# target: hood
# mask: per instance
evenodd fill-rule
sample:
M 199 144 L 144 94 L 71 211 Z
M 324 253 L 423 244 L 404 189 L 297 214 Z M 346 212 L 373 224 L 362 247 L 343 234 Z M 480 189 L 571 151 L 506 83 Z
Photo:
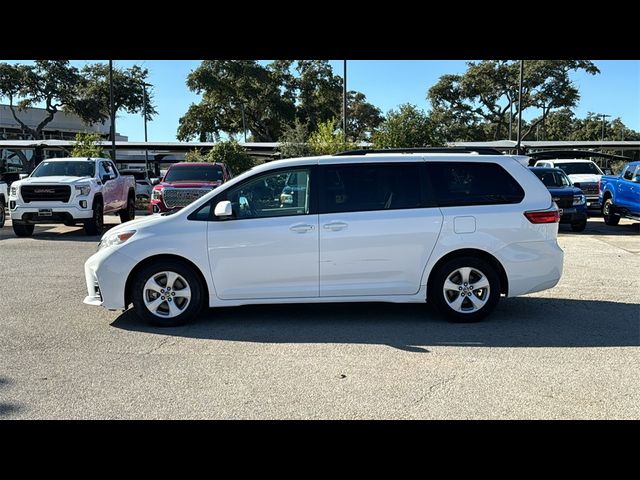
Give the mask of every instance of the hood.
M 590 174 L 573 174 L 569 175 L 570 180 L 574 183 L 597 183 L 602 175 Z
M 23 179 L 15 183 L 19 183 L 19 185 L 26 185 L 49 184 L 67 184 L 71 185 L 81 183 L 86 183 L 94 179 L 91 177 L 61 176 L 46 176 L 44 177 L 30 177 Z
M 161 223 L 172 217 L 170 216 L 163 216 L 158 214 L 151 215 L 140 217 L 118 225 L 110 229 L 104 234 L 102 238 L 104 238 L 112 234 L 133 229 L 135 230 L 139 230 L 143 228 Z
M 583 194 L 582 190 L 576 187 L 572 186 L 566 186 L 564 187 L 548 187 L 549 192 L 553 196 L 563 197 L 567 197 L 580 194 Z
M 160 187 L 187 188 L 198 188 L 207 187 L 214 188 L 221 185 L 221 181 L 179 181 L 175 182 L 163 182 L 159 184 Z

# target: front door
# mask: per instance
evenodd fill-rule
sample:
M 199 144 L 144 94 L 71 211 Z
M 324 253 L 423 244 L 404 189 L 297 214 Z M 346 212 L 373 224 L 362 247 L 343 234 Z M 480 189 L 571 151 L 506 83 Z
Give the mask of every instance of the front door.
M 208 235 L 209 258 L 216 294 L 221 300 L 318 297 L 318 217 L 313 204 L 311 184 L 312 168 L 296 167 L 254 176 L 222 193 L 219 200 L 228 200 L 232 202 L 233 217 L 229 219 L 216 219 L 209 222 Z
M 329 297 L 380 295 L 409 295 L 418 293 L 424 268 L 437 240 L 442 222 L 442 215 L 439 208 L 427 205 L 421 191 L 421 162 L 382 164 L 323 165 L 323 184 L 320 203 L 320 296 Z
M 112 212 L 116 209 L 117 195 L 117 182 L 111 166 L 107 161 L 99 161 L 99 175 L 103 184 L 102 192 L 103 202 L 104 213 Z

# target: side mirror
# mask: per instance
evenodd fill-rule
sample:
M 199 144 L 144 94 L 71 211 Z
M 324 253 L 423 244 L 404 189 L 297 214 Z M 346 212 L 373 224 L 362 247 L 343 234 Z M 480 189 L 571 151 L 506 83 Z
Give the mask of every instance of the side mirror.
M 110 174 L 106 174 L 102 176 L 101 180 L 103 184 L 110 180 L 112 180 L 114 177 Z
M 19 175 L 19 179 L 21 180 L 28 177 L 29 175 L 30 174 L 22 173 L 20 174 Z
M 232 216 L 233 212 L 232 211 L 232 206 L 230 201 L 222 201 L 218 203 L 217 204 L 214 211 L 214 215 L 217 217 L 228 217 Z
M 580 184 L 581 186 L 580 182 L 574 182 L 573 185 L 578 188 L 580 188 Z
M 151 178 L 150 181 L 151 185 L 158 185 L 160 182 L 160 178 Z

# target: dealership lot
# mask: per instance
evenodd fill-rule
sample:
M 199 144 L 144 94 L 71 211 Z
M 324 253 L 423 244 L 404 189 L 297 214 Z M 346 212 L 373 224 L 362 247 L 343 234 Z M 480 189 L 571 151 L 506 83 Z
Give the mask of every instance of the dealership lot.
M 96 249 L 98 237 L 86 237 L 81 228 L 38 225 L 33 238 L 15 238 L 9 221 L 0 232 L 0 419 L 25 418 L 230 418 L 241 419 L 322 418 L 526 419 L 531 418 L 640 418 L 640 275 L 640 225 L 623 219 L 618 227 L 608 227 L 598 217 L 590 219 L 585 233 L 575 233 L 561 225 L 559 242 L 565 253 L 564 275 L 556 288 L 541 293 L 502 301 L 492 316 L 478 324 L 452 325 L 421 305 L 353 304 L 305 305 L 230 308 L 206 311 L 198 322 L 181 328 L 161 329 L 146 326 L 130 312 L 111 312 L 82 304 L 86 291 L 82 264 Z M 104 219 L 110 226 L 119 222 L 114 216 Z

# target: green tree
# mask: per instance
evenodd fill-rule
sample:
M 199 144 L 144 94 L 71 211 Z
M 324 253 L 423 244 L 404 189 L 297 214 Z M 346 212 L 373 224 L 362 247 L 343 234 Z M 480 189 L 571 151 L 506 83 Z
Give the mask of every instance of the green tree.
M 286 126 L 283 134 L 280 139 L 280 153 L 282 158 L 293 158 L 304 157 L 313 155 L 312 149 L 308 142 L 308 138 L 309 136 L 307 126 L 296 119 L 293 126 Z
M 308 142 L 312 152 L 316 155 L 331 155 L 342 151 L 351 150 L 356 148 L 355 144 L 346 140 L 343 132 L 337 128 L 338 122 L 335 118 L 319 124 L 317 128 L 311 135 Z
M 377 149 L 392 148 L 406 148 L 432 146 L 440 145 L 442 143 L 439 139 L 429 116 L 412 104 L 405 104 L 400 106 L 398 110 L 392 110 L 387 114 L 386 118 L 380 125 L 377 131 L 374 132 L 372 139 L 373 146 Z
M 347 132 L 348 138 L 356 142 L 363 141 L 369 141 L 376 128 L 381 124 L 384 119 L 379 108 L 366 101 L 366 96 L 362 93 L 355 91 L 349 91 L 347 98 L 348 99 L 347 106 L 348 119 Z
M 226 164 L 233 174 L 237 175 L 249 169 L 258 164 L 258 162 L 252 158 L 238 142 L 234 140 L 222 141 L 216 143 L 204 156 L 199 149 L 186 154 L 187 161 L 198 161 L 217 162 Z
M 146 113 L 144 110 L 145 104 L 143 84 L 147 84 L 148 70 L 135 65 L 129 68 L 113 68 L 113 76 L 114 108 L 116 112 L 123 110 L 131 114 L 145 114 L 149 122 L 157 112 L 155 108 L 151 87 L 146 88 Z M 98 63 L 86 65 L 81 72 L 84 81 L 78 95 L 85 110 L 97 111 L 101 122 L 105 121 L 110 118 L 109 71 L 109 64 Z
M 90 133 L 87 132 L 83 133 L 77 133 L 75 137 L 75 143 L 70 154 L 74 157 L 81 157 L 104 158 L 106 157 L 104 150 L 101 144 L 101 136 L 97 133 Z
M 342 111 L 342 77 L 334 74 L 327 60 L 277 60 L 265 66 L 253 60 L 217 60 L 202 62 L 187 78 L 187 87 L 202 96 L 202 101 L 191 105 L 179 122 L 178 140 L 188 140 L 195 137 L 205 142 L 211 138 L 219 139 L 221 134 L 236 135 L 243 132 L 243 115 L 246 128 L 255 141 L 278 141 L 289 126 L 293 128 L 295 120 L 307 126 L 309 131 L 315 131 L 319 124 L 341 117 Z M 348 113 L 351 119 L 348 126 L 350 138 L 357 140 L 365 139 L 381 120 L 379 110 L 367 101 L 363 94 L 354 91 L 349 93 Z
M 9 99 L 9 107 L 16 122 L 20 125 L 23 132 L 36 139 L 43 139 L 43 129 L 54 119 L 56 114 L 62 110 L 76 114 L 89 125 L 107 120 L 109 115 L 108 67 L 103 64 L 88 65 L 81 71 L 70 65 L 69 60 L 36 60 L 33 65 L 0 63 L 0 98 L 5 97 Z M 146 78 L 148 71 L 135 66 L 126 70 L 114 68 L 114 94 L 116 111 L 122 107 L 129 113 L 142 112 L 142 83 Z M 18 115 L 27 108 L 43 104 L 46 116 L 36 126 L 28 125 Z M 151 99 L 149 98 L 147 112 L 149 118 L 156 113 Z
M 197 137 L 202 141 L 206 141 L 209 134 L 218 140 L 223 132 L 233 135 L 243 132 L 243 116 L 247 129 L 256 141 L 275 141 L 281 134 L 283 124 L 292 123 L 295 115 L 295 106 L 293 101 L 280 92 L 282 73 L 263 66 L 252 60 L 206 60 L 187 76 L 187 88 L 203 96 L 200 103 L 191 105 L 183 117 L 179 119 L 178 139 L 184 141 Z
M 460 129 L 467 124 L 475 135 L 482 131 L 476 129 L 478 125 L 487 124 L 491 126 L 489 138 L 474 138 L 474 140 L 489 140 L 502 138 L 508 130 L 509 118 L 513 109 L 512 123 L 515 129 L 518 114 L 519 62 L 505 60 L 491 61 L 468 62 L 466 72 L 458 75 L 444 75 L 428 90 L 427 98 L 438 118 L 455 122 L 451 128 L 443 128 L 461 136 L 469 136 Z M 574 71 L 582 71 L 594 75 L 600 72 L 593 62 L 585 60 L 527 60 L 524 64 L 522 111 L 532 107 L 539 108 L 544 107 L 544 115 L 556 109 L 571 108 L 576 105 L 580 97 L 578 89 L 571 80 L 569 74 Z M 541 116 L 538 120 L 531 122 L 523 133 L 524 139 L 543 121 Z M 449 142 L 458 138 L 446 137 Z

